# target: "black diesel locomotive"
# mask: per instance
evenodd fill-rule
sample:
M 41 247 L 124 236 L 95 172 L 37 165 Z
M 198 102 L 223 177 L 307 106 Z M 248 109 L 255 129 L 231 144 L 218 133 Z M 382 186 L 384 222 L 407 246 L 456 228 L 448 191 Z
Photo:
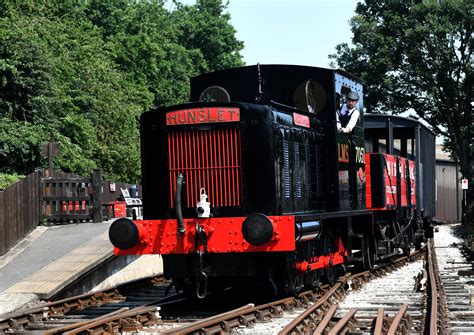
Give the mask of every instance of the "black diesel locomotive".
M 331 282 L 349 266 L 360 265 L 370 270 L 378 260 L 391 257 L 421 244 L 430 234 L 430 218 L 435 215 L 434 134 L 418 122 L 405 118 L 382 115 L 363 115 L 363 82 L 344 71 L 302 66 L 278 65 L 256 65 L 220 71 L 199 76 L 191 79 L 191 103 L 152 110 L 141 116 L 142 169 L 144 220 L 117 219 L 108 233 L 118 255 L 159 253 L 163 256 L 165 277 L 172 278 L 177 287 L 203 297 L 210 286 L 229 285 L 250 278 L 266 285 L 276 294 L 317 287 L 321 280 Z M 357 107 L 361 113 L 355 129 L 349 134 L 337 133 L 336 113 L 351 90 L 360 96 Z

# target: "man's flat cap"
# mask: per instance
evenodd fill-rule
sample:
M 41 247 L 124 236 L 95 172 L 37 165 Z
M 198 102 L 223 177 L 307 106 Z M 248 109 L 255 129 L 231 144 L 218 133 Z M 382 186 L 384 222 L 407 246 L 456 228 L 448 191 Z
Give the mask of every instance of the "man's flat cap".
M 348 99 L 353 100 L 359 100 L 359 96 L 356 92 L 350 91 L 347 96 Z

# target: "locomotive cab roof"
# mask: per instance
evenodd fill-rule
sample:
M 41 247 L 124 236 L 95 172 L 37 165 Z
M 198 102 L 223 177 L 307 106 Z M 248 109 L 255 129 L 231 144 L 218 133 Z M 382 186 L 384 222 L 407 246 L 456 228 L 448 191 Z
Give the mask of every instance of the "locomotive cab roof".
M 196 76 L 191 79 L 191 101 L 218 101 L 225 102 L 234 101 L 267 105 L 276 104 L 305 111 L 317 115 L 319 120 L 333 120 L 336 101 L 339 95 L 343 96 L 352 91 L 356 93 L 361 97 L 359 108 L 361 111 L 363 103 L 363 81 L 342 70 L 338 70 L 315 67 L 294 65 L 256 65 L 240 67 L 217 71 Z

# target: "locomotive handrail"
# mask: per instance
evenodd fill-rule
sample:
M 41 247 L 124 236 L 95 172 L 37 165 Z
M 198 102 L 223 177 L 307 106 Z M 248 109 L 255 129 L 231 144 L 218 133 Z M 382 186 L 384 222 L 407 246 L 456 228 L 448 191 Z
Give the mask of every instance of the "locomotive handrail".
M 178 174 L 176 187 L 175 200 L 176 213 L 177 217 L 178 225 L 178 230 L 179 234 L 183 235 L 186 231 L 186 229 L 184 226 L 183 222 L 182 209 L 181 204 L 182 186 L 184 182 L 184 175 L 182 172 Z

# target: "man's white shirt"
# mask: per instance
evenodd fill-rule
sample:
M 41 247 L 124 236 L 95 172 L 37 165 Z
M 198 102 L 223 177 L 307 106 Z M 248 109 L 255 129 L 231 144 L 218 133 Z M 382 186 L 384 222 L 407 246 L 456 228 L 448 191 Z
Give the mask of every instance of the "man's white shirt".
M 338 114 L 337 112 L 336 114 L 336 118 L 337 130 L 344 133 L 350 133 L 353 129 L 357 123 L 359 116 L 360 113 L 355 107 L 350 110 L 347 110 L 347 107 L 345 103 Z M 341 127 L 341 124 L 339 118 L 339 114 L 344 115 L 348 114 L 350 115 L 350 119 L 346 127 Z

